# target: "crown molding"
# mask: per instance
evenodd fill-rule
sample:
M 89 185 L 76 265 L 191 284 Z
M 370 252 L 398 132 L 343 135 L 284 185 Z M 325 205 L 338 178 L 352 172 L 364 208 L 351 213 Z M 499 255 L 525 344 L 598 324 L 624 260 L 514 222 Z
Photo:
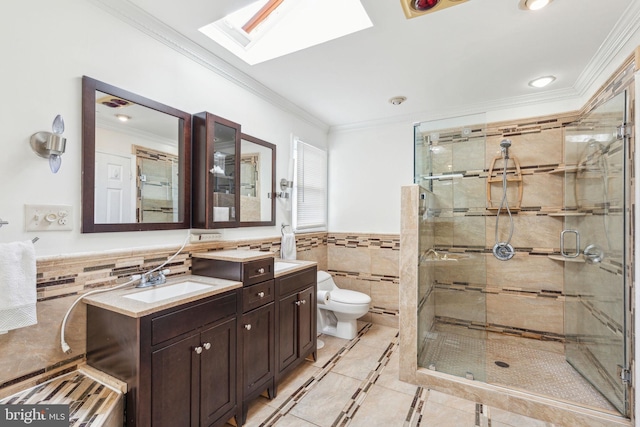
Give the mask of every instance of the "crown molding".
M 479 114 L 496 111 L 514 109 L 538 105 L 547 103 L 578 100 L 581 95 L 573 88 L 568 88 L 536 94 L 531 94 L 471 104 L 466 104 L 463 106 L 453 106 L 435 111 L 429 110 L 424 110 L 420 112 L 394 116 L 388 116 L 382 119 L 359 122 L 342 125 L 332 126 L 329 131 L 330 134 L 355 131 L 398 123 L 416 123 L 427 120 L 431 121 L 475 114 Z
M 460 106 L 454 106 L 436 111 L 426 110 L 416 113 L 399 116 L 386 117 L 379 120 L 373 120 L 334 126 L 329 129 L 330 134 L 354 131 L 397 123 L 415 123 L 426 120 L 437 120 L 460 116 L 527 107 L 548 103 L 571 101 L 578 103 L 585 103 L 589 97 L 599 89 L 596 85 L 608 68 L 625 47 L 640 30 L 640 1 L 633 0 L 625 11 L 571 88 L 496 100 Z
M 640 29 L 640 1 L 633 0 L 571 88 L 496 100 L 447 108 L 436 111 L 424 110 L 420 112 L 399 116 L 387 116 L 383 118 L 340 125 L 330 126 L 222 59 L 155 18 L 127 0 L 87 0 L 103 10 L 221 76 L 233 83 L 279 108 L 326 132 L 333 133 L 353 131 L 398 123 L 414 123 L 425 119 L 434 120 L 493 111 L 534 106 L 539 104 L 569 101 L 579 102 L 596 90 L 596 83 L 625 46 Z
M 253 94 L 263 99 L 284 111 L 293 114 L 302 120 L 326 132 L 330 129 L 328 125 L 290 101 L 204 48 L 162 22 L 127 0 L 87 0 L 92 4 L 172 49 Z
M 581 97 L 587 97 L 592 95 L 598 88 L 594 87 L 598 80 L 619 54 L 623 53 L 622 50 L 632 38 L 640 29 L 640 2 L 634 0 L 623 13 L 609 34 L 575 82 L 574 87 Z M 624 57 L 628 56 L 632 52 L 627 52 Z

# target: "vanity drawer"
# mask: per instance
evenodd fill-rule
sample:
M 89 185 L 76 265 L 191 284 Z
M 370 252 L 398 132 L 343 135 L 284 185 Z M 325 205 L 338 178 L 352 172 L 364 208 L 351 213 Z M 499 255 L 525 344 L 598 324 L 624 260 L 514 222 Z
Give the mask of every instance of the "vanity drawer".
M 296 292 L 316 283 L 317 278 L 316 267 L 312 267 L 307 269 L 284 276 L 277 279 L 279 282 L 278 290 L 279 296 L 281 296 Z
M 266 280 L 273 279 L 274 275 L 273 270 L 274 263 L 273 258 L 267 258 L 243 263 L 243 284 L 246 286 L 261 282 Z
M 274 257 L 267 257 L 251 261 L 242 262 L 223 260 L 194 257 L 192 260 L 192 274 L 238 281 L 242 281 L 244 286 L 247 286 L 274 278 L 273 265 L 274 267 Z
M 164 341 L 195 329 L 201 326 L 216 322 L 230 316 L 235 315 L 236 311 L 236 292 L 234 291 L 223 296 L 219 296 L 204 302 L 196 303 L 187 307 L 158 316 L 151 320 L 151 344 L 155 345 Z
M 274 280 L 269 280 L 254 285 L 243 288 L 243 312 L 249 311 L 271 302 L 274 301 Z

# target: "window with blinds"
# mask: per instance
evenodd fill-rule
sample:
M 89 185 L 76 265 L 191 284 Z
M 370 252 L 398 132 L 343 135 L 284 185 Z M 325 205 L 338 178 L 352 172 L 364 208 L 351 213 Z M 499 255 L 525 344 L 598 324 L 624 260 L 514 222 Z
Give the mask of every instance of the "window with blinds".
M 294 232 L 327 231 L 327 152 L 296 139 L 294 143 L 294 151 L 293 155 L 295 167 L 292 201 L 292 221 Z

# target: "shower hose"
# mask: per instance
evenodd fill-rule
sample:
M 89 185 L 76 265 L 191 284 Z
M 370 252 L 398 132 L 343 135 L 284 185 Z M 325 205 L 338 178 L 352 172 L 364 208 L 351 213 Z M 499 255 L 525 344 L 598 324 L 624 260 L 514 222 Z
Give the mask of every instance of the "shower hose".
M 495 237 L 495 244 L 493 250 L 494 256 L 500 260 L 504 260 L 505 261 L 511 259 L 514 255 L 514 250 L 510 243 L 513 235 L 514 225 L 512 214 L 510 210 L 507 198 L 507 176 L 508 156 L 505 152 L 503 155 L 504 161 L 502 180 L 502 185 L 503 195 L 496 214 Z M 501 212 L 504 207 L 509 217 L 509 232 L 507 240 L 503 242 L 499 242 L 499 221 Z

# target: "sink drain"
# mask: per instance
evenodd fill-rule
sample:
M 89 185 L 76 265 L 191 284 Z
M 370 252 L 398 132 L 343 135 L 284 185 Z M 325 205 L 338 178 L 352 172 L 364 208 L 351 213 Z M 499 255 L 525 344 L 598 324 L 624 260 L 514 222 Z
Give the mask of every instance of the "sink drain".
M 495 361 L 494 363 L 498 366 L 502 368 L 509 368 L 510 365 L 508 363 L 501 361 Z

